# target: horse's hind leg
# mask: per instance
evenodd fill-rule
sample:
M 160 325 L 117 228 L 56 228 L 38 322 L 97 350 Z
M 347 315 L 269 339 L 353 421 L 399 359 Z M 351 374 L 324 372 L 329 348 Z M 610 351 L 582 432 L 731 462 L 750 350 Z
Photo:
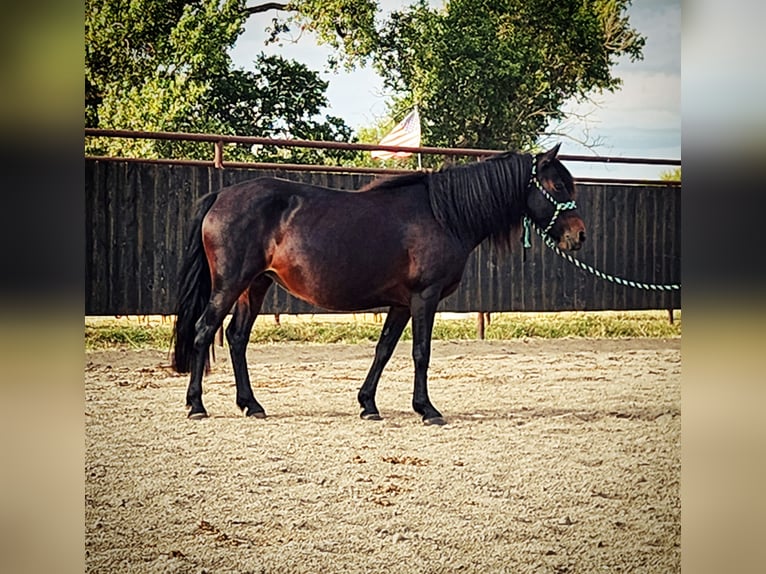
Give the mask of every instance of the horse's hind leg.
M 186 403 L 189 410 L 188 417 L 192 419 L 200 419 L 208 416 L 202 401 L 202 380 L 205 370 L 209 349 L 212 343 L 216 332 L 220 327 L 226 315 L 233 305 L 236 294 L 218 291 L 212 294 L 203 314 L 197 321 L 195 325 L 196 334 L 194 340 L 194 357 L 192 362 L 190 380 L 187 390 Z
M 358 400 L 362 408 L 361 417 L 367 420 L 381 420 L 375 401 L 375 397 L 378 383 L 382 372 L 393 352 L 410 317 L 410 310 L 405 307 L 391 307 L 388 313 L 376 347 L 374 361 L 358 394 Z
M 241 295 L 236 304 L 233 317 L 226 330 L 226 336 L 230 347 L 230 351 L 236 384 L 236 403 L 247 415 L 263 419 L 266 415 L 264 409 L 257 401 L 254 396 L 251 385 L 246 360 L 246 350 L 253 324 L 257 316 L 267 291 L 272 282 L 267 276 L 261 275 L 251 284 L 248 290 Z

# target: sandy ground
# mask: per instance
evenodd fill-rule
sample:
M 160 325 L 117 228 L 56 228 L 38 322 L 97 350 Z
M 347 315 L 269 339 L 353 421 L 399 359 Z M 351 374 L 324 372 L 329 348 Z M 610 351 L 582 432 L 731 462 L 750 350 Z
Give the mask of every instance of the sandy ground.
M 86 563 L 88 572 L 190 572 L 347 573 L 352 572 L 667 573 L 680 571 L 680 339 L 668 340 L 569 340 L 494 342 L 434 342 L 429 394 L 449 423 L 443 427 L 425 427 L 410 409 L 413 372 L 409 344 L 403 341 L 383 375 L 377 399 L 384 421 L 359 420 L 356 393 L 372 359 L 374 344 L 336 345 L 277 344 L 251 347 L 248 355 L 255 394 L 270 416 L 266 420 L 245 419 L 236 407 L 230 362 L 221 355 L 203 384 L 209 419 L 191 422 L 185 418 L 184 400 L 187 377 L 172 373 L 166 353 L 155 351 L 105 351 L 86 354 Z

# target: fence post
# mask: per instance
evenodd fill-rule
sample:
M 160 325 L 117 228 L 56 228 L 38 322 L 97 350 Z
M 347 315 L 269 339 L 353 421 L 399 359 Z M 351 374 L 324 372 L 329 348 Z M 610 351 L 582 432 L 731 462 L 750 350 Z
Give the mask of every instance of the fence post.
M 223 140 L 217 140 L 214 145 L 214 167 L 219 169 L 223 168 Z

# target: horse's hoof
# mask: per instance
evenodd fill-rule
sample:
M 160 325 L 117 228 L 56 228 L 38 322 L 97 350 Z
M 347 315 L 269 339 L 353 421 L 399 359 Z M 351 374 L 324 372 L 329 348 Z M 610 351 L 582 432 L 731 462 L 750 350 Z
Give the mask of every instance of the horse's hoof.
M 380 414 L 378 413 L 361 413 L 360 417 L 364 420 L 378 421 L 383 420 Z
M 423 421 L 424 425 L 429 426 L 434 425 L 438 426 L 442 426 L 447 424 L 446 420 L 440 416 L 436 416 L 438 417 L 424 418 Z
M 195 413 L 190 412 L 187 417 L 191 420 L 201 420 L 208 417 L 208 416 L 207 412 L 202 411 L 204 412 L 193 412 Z
M 264 411 L 255 411 L 253 412 L 247 412 L 247 417 L 250 418 L 265 419 L 267 415 Z

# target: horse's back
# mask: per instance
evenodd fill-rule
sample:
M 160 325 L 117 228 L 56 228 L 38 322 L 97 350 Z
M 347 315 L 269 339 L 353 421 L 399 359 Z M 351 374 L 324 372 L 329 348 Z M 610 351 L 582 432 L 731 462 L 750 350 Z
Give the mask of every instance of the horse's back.
M 237 183 L 226 187 L 220 190 L 219 196 L 236 198 L 240 201 L 245 200 L 256 200 L 266 197 L 275 197 L 298 196 L 304 197 L 321 196 L 347 196 L 357 193 L 352 191 L 348 191 L 275 177 L 264 176 Z
M 205 226 L 212 233 L 216 232 L 225 235 L 244 233 L 264 236 L 269 234 L 284 221 L 286 214 L 293 212 L 309 203 L 323 204 L 331 197 L 342 194 L 348 197 L 349 193 L 274 177 L 262 177 L 234 184 L 219 190 L 215 201 L 206 216 Z
M 228 218 L 276 217 L 282 219 L 285 212 L 300 213 L 305 225 L 342 227 L 375 223 L 376 227 L 387 222 L 420 220 L 424 224 L 433 219 L 425 187 L 416 185 L 394 186 L 356 190 L 342 190 L 274 177 L 261 177 L 235 184 L 222 189 L 210 214 L 228 214 Z

